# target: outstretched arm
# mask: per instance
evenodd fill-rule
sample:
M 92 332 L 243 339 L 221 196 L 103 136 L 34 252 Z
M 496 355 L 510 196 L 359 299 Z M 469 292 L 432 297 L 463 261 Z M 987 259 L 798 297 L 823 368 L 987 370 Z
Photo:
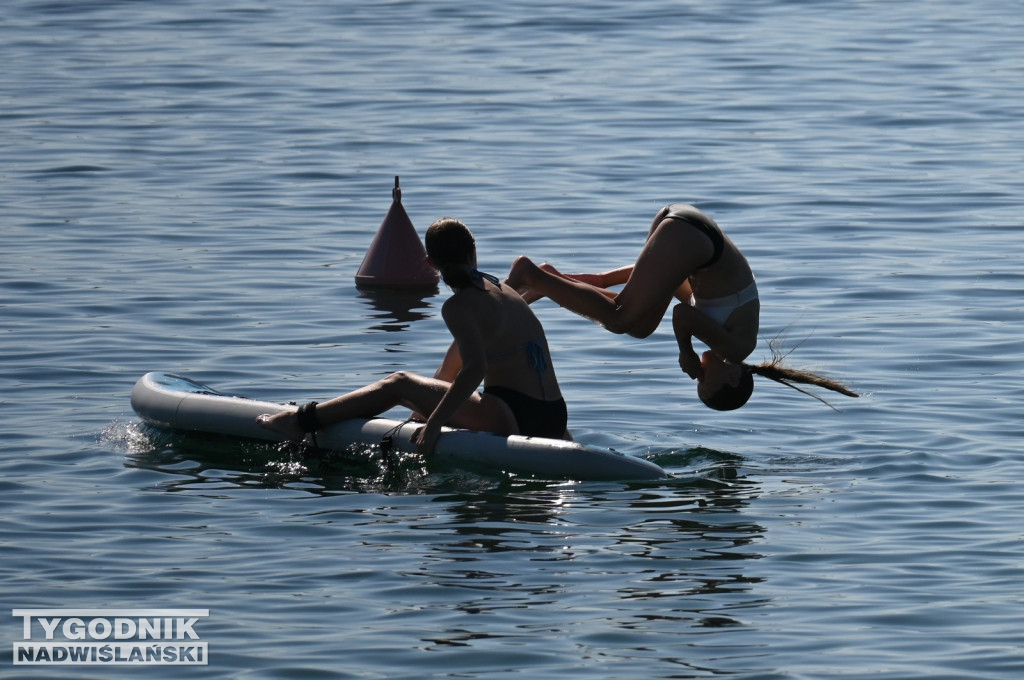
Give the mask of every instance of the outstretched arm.
M 620 268 L 599 273 L 589 273 L 563 274 L 563 276 L 574 280 L 601 288 L 606 289 L 616 285 L 626 284 L 635 266 L 631 264 Z M 549 271 L 557 273 L 552 266 Z M 551 265 L 541 265 L 542 269 Z
M 612 286 L 623 284 L 627 281 L 633 269 L 633 264 L 628 266 L 606 272 L 596 273 L 586 273 L 566 274 L 559 271 L 552 265 L 548 263 L 544 263 L 538 266 L 542 271 L 564 280 L 585 284 L 599 290 L 607 298 L 614 299 L 617 293 L 608 289 Z M 517 291 L 528 304 L 545 297 L 540 291 L 528 287 Z

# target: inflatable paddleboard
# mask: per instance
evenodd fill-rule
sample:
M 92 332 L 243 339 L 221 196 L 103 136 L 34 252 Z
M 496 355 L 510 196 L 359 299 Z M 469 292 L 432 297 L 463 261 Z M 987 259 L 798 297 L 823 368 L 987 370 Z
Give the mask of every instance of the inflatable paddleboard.
M 435 448 L 434 457 L 550 479 L 573 480 L 645 480 L 670 478 L 669 474 L 659 466 L 649 461 L 608 449 L 570 441 L 513 435 L 507 437 L 490 433 L 448 428 L 444 428 Z M 138 380 L 131 393 L 132 408 L 147 424 L 166 429 L 208 433 L 271 441 L 284 441 L 282 436 L 258 425 L 255 420 L 260 414 L 298 408 L 293 404 L 281 404 L 227 395 L 185 377 L 151 371 Z M 317 444 L 322 449 L 344 450 L 354 445 L 377 445 L 387 436 L 392 437 L 392 446 L 400 451 L 415 452 L 410 439 L 421 423 L 406 423 L 386 417 L 347 420 L 317 431 Z

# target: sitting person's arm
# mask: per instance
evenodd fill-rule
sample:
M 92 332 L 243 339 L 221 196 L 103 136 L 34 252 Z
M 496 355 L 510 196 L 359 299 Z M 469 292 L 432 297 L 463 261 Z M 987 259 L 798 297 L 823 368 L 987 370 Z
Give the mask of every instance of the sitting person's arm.
M 486 352 L 477 319 L 472 316 L 471 309 L 454 297 L 448 300 L 442 308 L 442 315 L 455 340 L 455 356 L 459 358 L 460 367 L 451 381 L 446 392 L 432 413 L 427 416 L 424 426 L 415 432 L 412 439 L 420 453 L 427 454 L 432 452 L 443 425 L 447 424 L 454 414 L 484 380 L 488 365 Z M 446 358 L 453 353 L 450 349 Z

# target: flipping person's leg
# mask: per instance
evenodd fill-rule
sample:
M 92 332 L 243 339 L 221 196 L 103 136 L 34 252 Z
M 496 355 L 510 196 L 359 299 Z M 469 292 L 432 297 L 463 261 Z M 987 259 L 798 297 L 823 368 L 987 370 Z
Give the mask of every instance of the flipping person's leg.
M 544 297 L 548 297 L 560 306 L 600 324 L 609 330 L 618 333 L 625 332 L 614 327 L 617 311 L 615 299 L 609 296 L 606 290 L 567 277 L 538 266 L 526 257 L 522 256 L 515 260 L 506 282 L 522 294 L 528 302 Z

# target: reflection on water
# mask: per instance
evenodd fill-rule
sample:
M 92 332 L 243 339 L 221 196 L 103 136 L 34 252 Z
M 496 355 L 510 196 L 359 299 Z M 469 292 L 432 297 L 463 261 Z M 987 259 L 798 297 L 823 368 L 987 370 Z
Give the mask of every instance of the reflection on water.
M 216 480 L 220 485 L 244 487 L 293 488 L 297 484 L 310 493 L 364 492 L 437 493 L 437 502 L 458 504 L 452 512 L 469 524 L 492 521 L 543 522 L 553 519 L 562 503 L 568 504 L 578 483 L 539 481 L 507 474 L 488 467 L 450 461 L 426 461 L 411 452 L 393 452 L 387 459 L 377 444 L 359 445 L 343 451 L 326 451 L 295 444 L 242 439 L 206 433 L 171 432 L 135 421 L 110 425 L 102 435 L 105 444 L 124 450 L 126 466 L 174 474 L 175 491 Z M 684 489 L 694 493 L 689 503 L 696 509 L 739 509 L 748 501 L 755 486 L 740 473 L 741 457 L 697 447 L 687 451 L 668 451 L 650 456 L 657 461 L 671 460 L 675 466 L 691 471 L 674 475 L 673 479 L 586 485 L 590 499 L 620 502 L 624 489 L 638 494 L 630 504 L 647 512 L 676 512 L 680 498 L 664 496 L 664 489 Z
M 236 541 L 264 544 L 263 509 L 251 490 L 269 488 L 294 492 L 278 500 L 321 497 L 314 505 L 292 505 L 285 515 L 291 542 L 308 546 L 311 557 L 330 556 L 319 578 L 370 578 L 375 597 L 391 602 L 385 614 L 351 635 L 375 635 L 385 627 L 431 652 L 492 654 L 508 667 L 509 639 L 551 638 L 543 655 L 636 660 L 656 648 L 658 659 L 682 668 L 695 664 L 711 675 L 728 670 L 704 653 L 695 658 L 691 635 L 724 635 L 721 644 L 750 629 L 749 613 L 770 605 L 760 585 L 765 576 L 751 565 L 762 558 L 768 529 L 752 517 L 751 506 L 762 493 L 760 481 L 751 477 L 741 456 L 705 448 L 653 452 L 650 457 L 693 472 L 666 481 L 576 484 L 517 478 L 498 473 L 425 465 L 414 456 L 403 457 L 396 474 L 389 474 L 375 448 L 336 454 L 316 453 L 292 447 L 199 435 L 169 433 L 137 424 L 112 426 L 106 441 L 127 449 L 127 466 L 159 472 L 169 480 L 150 488 L 225 499 L 238 517 L 225 522 Z M 375 568 L 349 575 L 345 560 L 330 536 L 374 554 Z M 761 643 L 752 639 L 745 647 L 756 654 Z M 249 538 L 249 525 L 262 527 Z
M 515 481 L 486 492 L 440 494 L 432 500 L 443 507 L 443 512 L 408 522 L 410 526 L 433 536 L 417 566 L 403 573 L 421 593 L 437 591 L 435 605 L 474 615 L 434 630 L 422 641 L 440 647 L 466 645 L 495 631 L 494 622 L 479 614 L 503 617 L 505 635 L 526 635 L 541 626 L 552 634 L 573 634 L 579 646 L 606 654 L 635 631 L 648 636 L 644 645 L 658 646 L 662 658 L 687 663 L 679 634 L 686 628 L 715 629 L 744 628 L 744 620 L 731 612 L 764 605 L 764 596 L 753 592 L 763 578 L 745 574 L 744 562 L 762 558 L 753 547 L 763 540 L 767 530 L 742 512 L 759 491 L 756 483 L 737 475 L 722 474 L 731 480 L 708 484 L 705 479 L 656 485 L 544 485 Z M 593 618 L 591 606 L 602 601 L 602 615 Z M 622 497 L 633 497 L 623 506 Z
M 411 323 L 428 318 L 429 314 L 419 311 L 433 307 L 428 301 L 439 293 L 437 287 L 424 289 L 404 290 L 359 287 L 358 292 L 360 300 L 370 307 L 372 312 L 366 315 L 368 319 L 377 319 L 378 323 L 367 327 L 372 331 L 395 332 L 405 330 Z
M 346 492 L 385 492 L 413 486 L 416 479 L 424 474 L 421 463 L 412 455 L 400 456 L 397 469 L 388 469 L 378 446 L 354 447 L 347 451 L 319 451 L 298 444 L 247 440 L 203 433 L 168 432 L 139 423 L 108 427 L 104 439 L 127 449 L 125 460 L 127 466 L 167 473 L 172 476 L 160 487 L 172 491 L 209 490 L 212 485 L 222 488 L 267 488 L 296 489 L 315 494 Z

